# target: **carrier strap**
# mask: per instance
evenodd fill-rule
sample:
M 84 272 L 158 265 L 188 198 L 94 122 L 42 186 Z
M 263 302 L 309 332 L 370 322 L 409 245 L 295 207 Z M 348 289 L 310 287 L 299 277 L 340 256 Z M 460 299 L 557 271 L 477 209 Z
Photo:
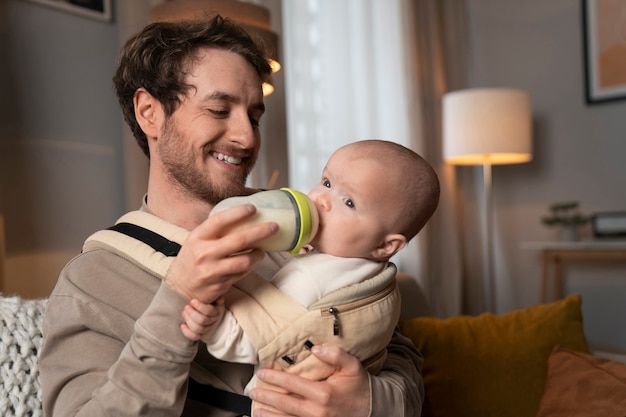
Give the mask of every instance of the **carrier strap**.
M 217 388 L 211 385 L 202 384 L 189 377 L 189 381 L 187 394 L 187 398 L 218 408 L 247 416 L 251 414 L 251 406 L 252 402 L 249 397 Z M 109 227 L 108 230 L 115 231 L 138 240 L 148 245 L 156 251 L 161 253 L 168 257 L 176 257 L 180 250 L 181 245 L 143 227 L 130 223 L 121 222 Z
M 151 247 L 156 251 L 161 253 L 169 257 L 177 256 L 181 248 L 181 245 L 162 236 L 150 230 L 134 224 L 122 222 L 108 228 L 108 230 L 113 230 L 134 238 L 143 242 Z
M 189 382 L 187 398 L 213 406 L 221 409 L 238 413 L 242 416 L 247 416 L 251 415 L 251 408 L 252 402 L 249 397 L 216 388 L 213 386 L 199 383 L 189 377 Z

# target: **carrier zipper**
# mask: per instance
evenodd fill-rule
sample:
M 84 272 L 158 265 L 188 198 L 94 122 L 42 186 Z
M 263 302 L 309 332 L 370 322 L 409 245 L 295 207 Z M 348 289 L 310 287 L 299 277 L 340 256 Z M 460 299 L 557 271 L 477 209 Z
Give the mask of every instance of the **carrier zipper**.
M 333 317 L 333 335 L 335 336 L 339 336 L 340 330 L 340 325 L 338 316 L 339 312 L 335 307 L 332 307 L 328 308 L 328 313 L 330 313 Z
M 386 287 L 377 293 L 363 299 L 341 305 L 338 307 L 332 306 L 321 310 L 322 317 L 326 317 L 333 316 L 333 336 L 339 336 L 341 328 L 340 324 L 339 314 L 348 312 L 359 308 L 377 301 L 385 297 L 394 291 L 396 287 L 396 283 L 395 280 Z

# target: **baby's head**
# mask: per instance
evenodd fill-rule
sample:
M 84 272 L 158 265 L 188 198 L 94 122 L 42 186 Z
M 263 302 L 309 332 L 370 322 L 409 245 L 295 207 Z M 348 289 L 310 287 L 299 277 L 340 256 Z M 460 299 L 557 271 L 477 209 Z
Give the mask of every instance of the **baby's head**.
M 366 140 L 349 144 L 337 150 L 329 159 L 323 171 L 321 180 L 308 194 L 317 206 L 320 216 L 320 230 L 311 243 L 313 247 L 321 252 L 341 257 L 357 257 L 383 261 L 388 259 L 402 248 L 418 233 L 435 211 L 439 198 L 439 181 L 433 168 L 421 157 L 410 149 L 396 143 L 382 140 Z

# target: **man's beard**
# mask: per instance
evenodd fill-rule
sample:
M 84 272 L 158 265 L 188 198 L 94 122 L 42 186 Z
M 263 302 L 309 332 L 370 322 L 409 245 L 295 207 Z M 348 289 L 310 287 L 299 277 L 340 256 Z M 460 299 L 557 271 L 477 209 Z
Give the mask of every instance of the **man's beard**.
M 199 169 L 193 164 L 200 158 L 193 152 L 182 153 L 181 150 L 185 149 L 185 138 L 181 136 L 175 124 L 171 118 L 166 121 L 163 133 L 158 144 L 158 148 L 164 168 L 171 182 L 178 186 L 181 191 L 193 198 L 199 199 L 213 205 L 228 197 L 237 196 L 244 194 L 246 180 L 253 166 L 245 167 L 243 171 L 231 172 L 223 170 L 219 179 L 210 178 L 205 171 Z M 209 149 L 205 149 L 202 158 L 213 158 L 209 153 Z

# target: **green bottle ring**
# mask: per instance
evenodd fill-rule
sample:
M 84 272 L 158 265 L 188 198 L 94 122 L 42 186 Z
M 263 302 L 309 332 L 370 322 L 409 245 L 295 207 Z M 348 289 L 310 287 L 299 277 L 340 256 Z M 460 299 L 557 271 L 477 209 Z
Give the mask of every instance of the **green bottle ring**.
M 313 215 L 307 196 L 301 192 L 290 188 L 283 187 L 279 190 L 286 192 L 291 197 L 292 201 L 297 209 L 298 216 L 297 223 L 297 235 L 294 239 L 294 242 L 289 252 L 294 255 L 298 254 L 301 248 L 311 240 L 312 236 L 312 232 L 315 228 L 313 222 Z

